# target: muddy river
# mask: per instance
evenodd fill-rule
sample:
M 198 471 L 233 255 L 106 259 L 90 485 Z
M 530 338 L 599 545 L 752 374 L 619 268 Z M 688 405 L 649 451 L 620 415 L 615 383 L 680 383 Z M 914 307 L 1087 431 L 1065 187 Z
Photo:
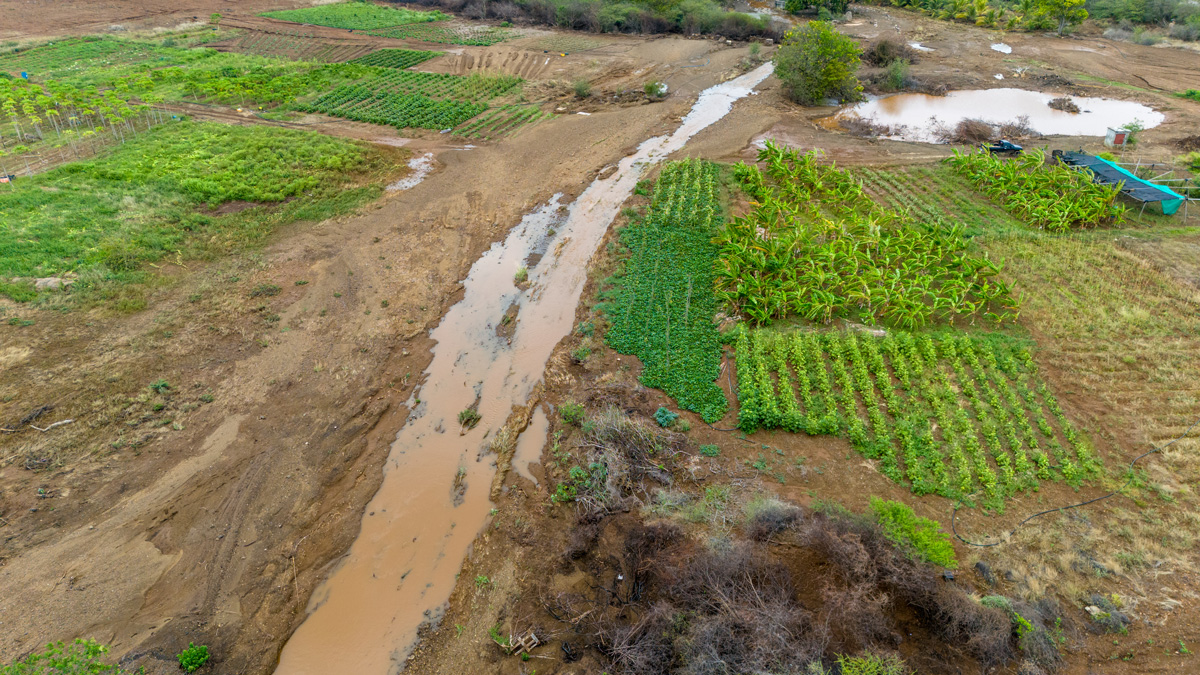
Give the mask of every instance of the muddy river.
M 525 405 L 557 343 L 572 330 L 575 310 L 585 283 L 588 262 L 620 208 L 647 170 L 684 146 L 689 138 L 722 118 L 772 72 L 771 63 L 704 91 L 673 134 L 647 139 L 608 176 L 591 183 L 570 206 L 559 206 L 557 197 L 525 217 L 502 243 L 497 243 L 474 264 L 464 284 L 464 295 L 431 333 L 437 344 L 423 384 L 414 395 L 414 410 L 392 446 L 381 488 L 368 506 L 357 541 L 311 598 L 308 617 L 282 651 L 276 675 L 381 674 L 399 672 L 412 648 L 421 622 L 438 617 L 450 594 L 469 546 L 488 518 L 490 485 L 495 466 L 486 449 L 514 406 Z M 520 308 L 513 338 L 498 336 L 495 323 L 513 302 Z M 458 412 L 476 403 L 482 420 L 473 430 L 460 430 Z M 519 267 L 538 253 L 545 253 L 529 271 L 529 286 L 522 291 L 512 279 Z M 542 425 L 534 423 L 532 433 L 546 434 Z
M 900 94 L 878 98 L 861 103 L 838 113 L 837 118 L 856 116 L 891 128 L 892 133 L 886 138 L 924 142 L 936 142 L 938 126 L 952 128 L 964 119 L 978 119 L 995 124 L 1012 122 L 1023 116 L 1028 117 L 1030 126 L 1042 135 L 1104 136 L 1109 127 L 1118 127 L 1137 120 L 1146 128 L 1156 127 L 1166 119 L 1164 115 L 1140 103 L 1099 98 L 1067 96 L 1081 109 L 1077 114 L 1049 108 L 1047 103 L 1063 95 L 1010 88 L 985 90 L 955 91 L 943 96 L 920 94 Z

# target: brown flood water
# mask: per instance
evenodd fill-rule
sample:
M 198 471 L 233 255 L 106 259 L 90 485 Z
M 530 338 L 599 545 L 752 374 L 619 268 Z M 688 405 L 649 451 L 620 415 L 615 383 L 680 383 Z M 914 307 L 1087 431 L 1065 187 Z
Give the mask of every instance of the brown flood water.
M 283 648 L 276 675 L 384 675 L 401 671 L 423 621 L 440 616 L 473 539 L 486 522 L 490 508 L 489 489 L 495 465 L 487 455 L 488 440 L 502 426 L 514 405 L 524 405 L 543 372 L 553 349 L 573 328 L 574 313 L 586 279 L 587 263 L 620 209 L 646 170 L 680 148 L 693 135 L 727 115 L 736 100 L 747 95 L 772 72 L 769 63 L 735 79 L 705 90 L 675 133 L 646 140 L 606 178 L 593 181 L 570 207 L 559 207 L 558 196 L 525 217 L 502 243 L 497 243 L 474 264 L 464 284 L 464 295 L 430 334 L 437 344 L 423 385 L 414 395 L 419 401 L 393 444 L 381 486 L 364 514 L 360 534 L 349 551 L 310 600 L 309 616 Z M 511 342 L 496 335 L 495 322 L 513 301 L 519 305 L 518 323 Z M 477 400 L 482 420 L 474 429 L 460 435 L 457 414 Z M 530 288 L 523 292 L 512 283 L 515 272 L 531 255 L 546 253 L 529 272 Z
M 546 442 L 549 429 L 549 420 L 544 409 L 540 406 L 534 410 L 526 430 L 520 434 L 512 460 L 512 468 L 536 485 L 540 482 L 532 473 L 529 467 L 531 463 L 539 462 L 541 452 Z
M 1030 126 L 1042 135 L 1104 136 L 1108 127 L 1119 127 L 1138 119 L 1146 129 L 1157 126 L 1165 120 L 1165 115 L 1137 102 L 1088 97 L 1068 96 L 1082 111 L 1077 114 L 1049 108 L 1047 103 L 1063 95 L 1011 88 L 953 91 L 942 97 L 916 93 L 891 95 L 863 102 L 838 113 L 834 118 L 861 117 L 892 128 L 891 139 L 927 142 L 936 142 L 936 128 L 939 124 L 952 128 L 965 119 L 979 119 L 996 124 L 1011 122 L 1022 116 L 1028 117 Z

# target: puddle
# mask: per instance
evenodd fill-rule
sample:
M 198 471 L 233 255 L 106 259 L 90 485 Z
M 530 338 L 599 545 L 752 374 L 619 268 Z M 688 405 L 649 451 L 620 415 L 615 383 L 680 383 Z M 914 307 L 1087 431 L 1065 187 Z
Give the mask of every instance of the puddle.
M 525 431 L 520 434 L 512 460 L 512 466 L 519 474 L 537 485 L 539 482 L 529 469 L 530 464 L 539 462 L 542 451 L 546 443 L 549 430 L 549 420 L 543 408 L 539 406 L 535 410 Z
M 408 161 L 408 165 L 412 172 L 411 174 L 387 186 L 386 190 L 393 191 L 397 191 L 411 189 L 421 182 L 434 168 L 434 157 L 433 153 L 426 153 L 419 156 L 414 157 Z
M 401 671 L 422 622 L 439 618 L 472 541 L 485 522 L 491 506 L 488 495 L 494 468 L 485 450 L 492 434 L 501 427 L 514 405 L 524 405 L 558 342 L 572 330 L 576 306 L 587 277 L 587 264 L 616 215 L 646 170 L 683 146 L 690 137 L 727 115 L 736 100 L 746 96 L 773 71 L 770 63 L 705 91 L 673 134 L 647 139 L 608 176 L 594 180 L 566 210 L 555 199 L 526 216 L 501 243 L 494 244 L 472 267 L 464 284 L 464 296 L 430 334 L 436 343 L 424 383 L 414 397 L 420 401 L 393 443 L 381 487 L 364 513 L 360 534 L 325 582 L 313 593 L 307 618 L 287 642 L 281 654 L 276 675 L 386 674 Z M 549 227 L 557 229 L 553 244 L 529 275 L 529 288 L 523 291 L 513 285 L 513 270 L 546 243 Z M 515 301 L 520 307 L 520 319 L 510 340 L 497 336 L 495 327 L 502 310 Z M 457 414 L 477 400 L 481 423 L 460 436 Z
M 918 51 L 925 52 L 930 52 L 935 51 L 933 48 L 927 47 L 918 42 L 909 42 L 908 45 L 909 47 Z
M 1011 122 L 1022 116 L 1028 116 L 1030 126 L 1042 135 L 1104 136 L 1108 127 L 1117 127 L 1138 119 L 1146 129 L 1156 127 L 1164 121 L 1165 116 L 1149 107 L 1135 102 L 1085 97 L 1070 97 L 1081 109 L 1081 113 L 1070 113 L 1049 108 L 1047 103 L 1060 95 L 1011 88 L 998 88 L 989 90 L 955 91 L 941 97 L 922 94 L 902 94 L 874 99 L 841 111 L 836 117 L 857 116 L 891 128 L 894 133 L 886 138 L 935 143 L 935 128 L 941 124 L 951 128 L 966 118 L 981 119 L 996 124 Z
M 1006 54 L 1012 53 L 1012 47 L 1004 43 L 997 43 L 991 45 L 991 49 L 998 52 Z

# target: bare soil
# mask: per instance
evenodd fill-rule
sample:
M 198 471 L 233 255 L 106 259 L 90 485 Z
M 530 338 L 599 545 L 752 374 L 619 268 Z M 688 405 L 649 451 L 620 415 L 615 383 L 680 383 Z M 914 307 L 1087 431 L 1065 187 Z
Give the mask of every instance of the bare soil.
M 426 335 L 460 293 L 459 282 L 473 261 L 537 204 L 559 191 L 570 197 L 642 140 L 674 127 L 700 89 L 735 75 L 748 50 L 708 40 L 591 35 L 602 45 L 564 56 L 548 51 L 538 35 L 488 48 L 464 46 L 421 67 L 432 72 L 506 72 L 528 78 L 562 116 L 470 150 L 430 132 L 403 139 L 393 130 L 314 116 L 277 124 L 300 127 L 319 121 L 320 131 L 436 155 L 437 169 L 414 189 L 390 194 L 351 217 L 284 228 L 261 253 L 211 264 L 166 265 L 148 309 L 128 316 L 104 311 L 57 313 L 13 309 L 36 321 L 28 326 L 0 325 L 0 424 L 20 431 L 0 434 L 0 661 L 17 657 L 50 640 L 89 636 L 110 644 L 124 663 L 158 674 L 177 671 L 173 655 L 190 640 L 212 646 L 214 672 L 267 673 L 304 614 L 312 592 L 353 539 L 433 346 Z M 933 47 L 912 70 L 919 80 L 949 87 L 1015 86 L 1143 100 L 1167 113 L 1166 124 L 1144 133 L 1140 156 L 1165 159 L 1177 153 L 1170 143 L 1200 127 L 1200 105 L 1169 96 L 1174 90 L 1200 87 L 1200 53 L 1080 38 L 997 33 L 890 9 L 866 8 L 843 30 L 864 40 L 892 37 Z M 529 664 L 503 657 L 486 633 L 538 585 L 567 591 L 589 578 L 561 566 L 562 545 L 573 525 L 569 510 L 548 503 L 554 458 L 551 445 L 532 469 L 539 487 L 512 472 L 497 479 L 496 516 L 478 538 L 441 625 L 430 630 L 408 669 L 420 673 L 598 672 L 595 662 L 567 664 L 545 649 Z M 935 498 L 914 499 L 837 439 L 766 432 L 745 439 L 689 416 L 692 444 L 720 444 L 721 458 L 690 467 L 689 489 L 729 482 L 744 496 L 767 490 L 803 505 L 828 497 L 861 511 L 869 495 L 906 499 L 922 514 L 948 523 L 950 504 Z M 1191 673 L 1192 658 L 1174 652 L 1200 643 L 1196 567 L 1170 565 L 1144 571 L 1081 577 L 1097 590 L 1146 598 L 1129 637 L 1073 632 L 1066 673 Z M 725 160 L 751 159 L 764 137 L 823 151 L 842 165 L 932 162 L 950 151 L 940 146 L 856 138 L 822 123 L 832 108 L 798 108 L 783 99 L 773 78 L 719 123 L 697 135 L 679 155 Z M 261 31 L 271 23 L 253 13 L 308 3 L 212 0 L 96 3 L 0 0 L 0 40 L 175 26 L 220 11 L 230 24 Z M 567 357 L 582 338 L 564 340 L 546 373 L 545 399 L 553 405 L 572 399 L 648 416 L 668 399 L 637 384 L 637 360 L 600 350 L 582 366 Z M 1028 565 L 960 544 L 959 584 L 993 592 L 969 567 L 978 558 L 995 564 L 1001 593 L 1082 583 L 1079 578 L 1054 580 L 1036 554 L 1038 542 L 1020 541 L 1035 553 Z M 1027 514 L 1103 493 L 1099 486 L 1078 493 L 1058 485 L 1013 503 L 1002 517 L 963 512 L 958 529 L 968 540 L 1006 532 Z M 1072 418 L 1096 424 L 1106 462 L 1118 465 L 1140 442 L 1112 423 L 1112 403 L 1082 389 L 1060 398 Z M 1105 509 L 1053 515 L 1049 536 L 1068 541 L 1106 525 Z M 660 104 L 622 97 L 652 78 L 668 82 L 672 95 Z M 235 123 L 267 123 L 251 113 L 196 107 L 190 114 Z M 365 45 L 402 43 L 314 28 L 325 39 Z M 581 102 L 567 88 L 574 79 L 591 80 L 596 94 Z M 19 420 L 50 405 L 32 424 L 74 421 L 40 433 Z M 1073 375 L 1046 362 L 1050 381 L 1067 391 Z M 1097 138 L 1064 138 L 1055 143 L 1099 150 Z M 564 446 L 578 433 L 550 414 Z M 595 288 L 586 292 L 577 317 L 588 320 Z M 279 295 L 251 297 L 260 284 L 278 285 Z M 989 49 L 999 40 L 1014 46 L 1009 56 Z M 159 379 L 171 384 L 166 394 L 146 388 Z M 749 466 L 758 459 L 770 460 L 768 474 Z M 486 590 L 473 583 L 478 574 L 490 577 Z

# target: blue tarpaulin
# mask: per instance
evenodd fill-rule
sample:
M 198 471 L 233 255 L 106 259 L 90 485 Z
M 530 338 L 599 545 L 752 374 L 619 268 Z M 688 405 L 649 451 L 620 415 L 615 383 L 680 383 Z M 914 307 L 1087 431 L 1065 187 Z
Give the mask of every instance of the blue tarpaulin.
M 1163 213 L 1167 215 L 1173 215 L 1185 201 L 1185 197 L 1163 186 L 1151 183 L 1136 176 L 1127 170 L 1110 161 L 1081 152 L 1063 152 L 1060 157 L 1067 164 L 1086 168 L 1093 173 L 1097 182 L 1119 185 L 1122 193 L 1138 201 L 1145 202 L 1161 202 Z

